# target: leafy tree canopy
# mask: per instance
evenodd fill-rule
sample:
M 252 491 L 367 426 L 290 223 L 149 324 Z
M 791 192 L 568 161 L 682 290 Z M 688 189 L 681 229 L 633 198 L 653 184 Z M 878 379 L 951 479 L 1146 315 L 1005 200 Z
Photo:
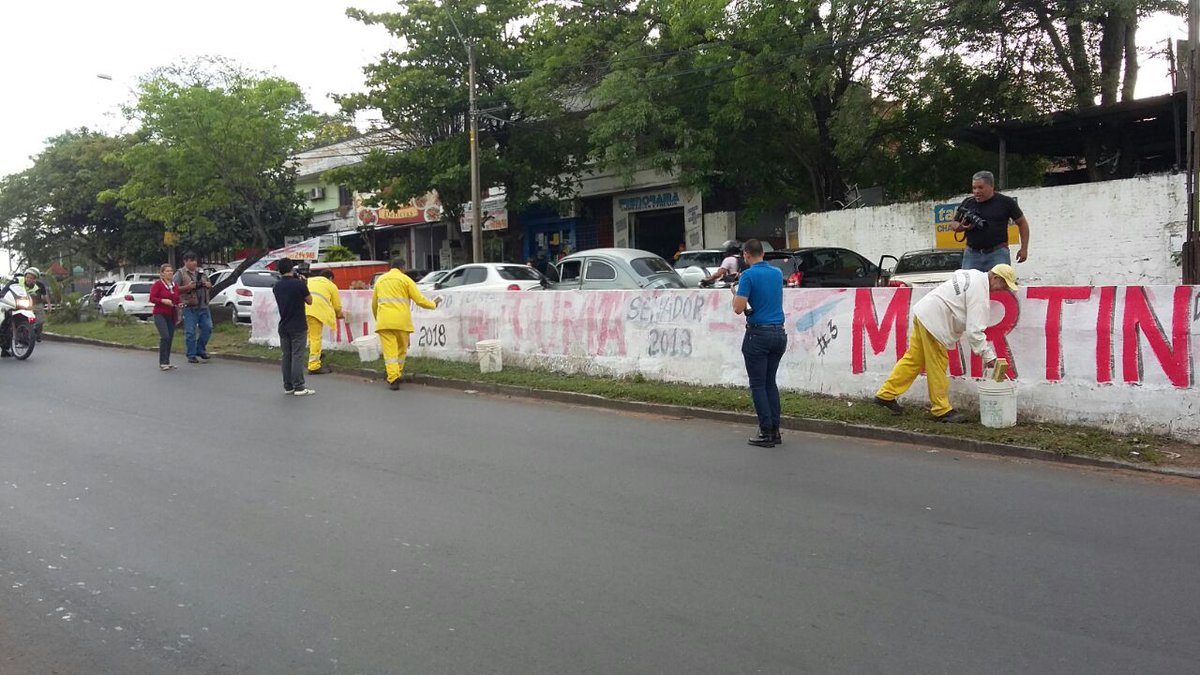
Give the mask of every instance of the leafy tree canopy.
M 143 139 L 123 155 L 131 177 L 119 191 L 120 202 L 142 217 L 164 224 L 169 230 L 179 233 L 184 244 L 197 245 L 204 250 L 233 245 L 249 245 L 263 252 L 280 243 L 285 235 L 302 230 L 311 215 L 295 187 L 296 171 L 290 159 L 310 142 L 318 123 L 297 84 L 279 78 L 251 73 L 225 60 L 207 59 L 161 69 L 142 81 L 134 113 L 142 123 Z M 250 256 L 241 264 L 232 280 L 261 256 Z

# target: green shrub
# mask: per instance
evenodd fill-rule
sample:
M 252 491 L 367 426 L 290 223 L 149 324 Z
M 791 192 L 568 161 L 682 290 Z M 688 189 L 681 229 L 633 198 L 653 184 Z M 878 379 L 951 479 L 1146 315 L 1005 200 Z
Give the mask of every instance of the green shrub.
M 356 261 L 360 258 L 348 248 L 340 245 L 333 245 L 323 249 L 321 258 L 323 262 L 343 262 Z
M 123 307 L 118 307 L 116 311 L 107 318 L 105 323 L 110 326 L 128 326 L 136 323 L 136 318 L 126 313 Z

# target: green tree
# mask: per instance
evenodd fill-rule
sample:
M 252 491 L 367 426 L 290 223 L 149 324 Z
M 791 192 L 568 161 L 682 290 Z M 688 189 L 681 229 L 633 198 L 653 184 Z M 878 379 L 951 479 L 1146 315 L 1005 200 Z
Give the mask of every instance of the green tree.
M 459 1 L 419 0 L 403 4 L 401 12 L 373 13 L 350 9 L 348 15 L 365 23 L 384 26 L 405 49 L 386 53 L 366 69 L 367 91 L 341 98 L 347 113 L 376 109 L 383 116 L 382 130 L 375 134 L 378 147 L 361 164 L 335 171 L 332 178 L 363 192 L 376 192 L 378 202 L 394 207 L 435 188 L 441 193 L 445 219 L 456 223 L 461 215 L 459 205 L 470 200 L 468 59 L 464 40 L 472 44 L 476 59 L 480 135 L 481 187 L 503 186 L 511 212 L 517 212 L 531 201 L 569 197 L 586 155 L 585 135 L 579 120 L 548 115 L 544 105 L 520 96 L 519 85 L 533 68 L 525 26 L 533 10 L 533 0 L 498 0 L 485 6 Z
M 297 84 L 279 78 L 250 73 L 226 61 L 209 59 L 161 69 L 142 81 L 134 113 L 142 123 L 143 140 L 123 155 L 132 175 L 119 192 L 121 202 L 145 218 L 164 224 L 185 241 L 217 245 L 251 245 L 260 252 L 246 258 L 229 279 L 230 283 L 287 234 L 302 230 L 311 216 L 295 187 L 296 171 L 290 160 L 310 139 L 318 123 Z
M 84 257 L 107 271 L 123 265 L 161 261 L 164 256 L 162 227 L 135 216 L 119 205 L 99 197 L 103 194 L 120 188 L 130 176 L 119 157 L 137 141 L 131 136 L 112 137 L 80 128 L 50 139 L 29 169 L 6 177 L 0 183 L 0 222 L 7 223 L 4 233 L 4 245 L 30 261 L 54 259 L 65 255 Z

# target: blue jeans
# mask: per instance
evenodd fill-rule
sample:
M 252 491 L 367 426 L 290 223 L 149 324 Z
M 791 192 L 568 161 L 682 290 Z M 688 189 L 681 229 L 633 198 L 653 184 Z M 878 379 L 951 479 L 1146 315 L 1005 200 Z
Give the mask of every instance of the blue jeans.
M 753 403 L 759 422 L 760 430 L 767 431 L 778 429 L 780 425 L 781 409 L 779 392 L 776 382 L 776 375 L 781 360 L 786 350 L 787 342 L 786 332 L 782 326 L 758 326 L 748 325 L 742 347 Z
M 184 327 L 186 342 L 186 355 L 188 359 L 193 359 L 202 354 L 207 354 L 207 344 L 211 335 L 213 327 L 212 319 L 208 307 L 199 308 L 183 308 Z M 199 335 L 197 335 L 197 326 L 199 326 Z
M 997 264 L 1011 264 L 1010 248 L 1006 245 L 988 253 L 983 253 L 969 247 L 965 248 L 962 264 L 962 269 L 973 269 L 987 273 Z

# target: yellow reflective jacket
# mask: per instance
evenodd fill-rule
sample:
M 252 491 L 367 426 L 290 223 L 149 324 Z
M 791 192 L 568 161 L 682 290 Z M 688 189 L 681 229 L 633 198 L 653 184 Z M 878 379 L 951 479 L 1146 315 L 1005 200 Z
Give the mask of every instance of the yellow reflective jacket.
M 310 293 L 313 297 L 313 303 L 305 306 L 306 316 L 317 319 L 323 324 L 329 326 L 336 326 L 336 316 L 342 313 L 342 307 L 338 289 L 333 281 L 321 276 L 314 276 L 307 279 L 307 286 Z
M 426 309 L 434 309 L 438 306 L 422 294 L 412 279 L 398 269 L 392 269 L 377 280 L 372 296 L 372 311 L 375 317 L 377 330 L 399 330 L 409 332 L 414 331 L 410 307 L 410 301 Z

